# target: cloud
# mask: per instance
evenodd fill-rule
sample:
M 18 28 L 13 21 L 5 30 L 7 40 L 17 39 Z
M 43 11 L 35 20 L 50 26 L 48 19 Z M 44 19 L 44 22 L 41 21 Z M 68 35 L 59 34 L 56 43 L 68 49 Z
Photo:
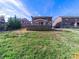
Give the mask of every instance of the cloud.
M 0 0 L 0 15 L 4 15 L 7 19 L 9 16 L 14 16 L 15 15 L 19 17 L 25 17 L 29 19 L 32 14 L 30 12 L 27 7 L 25 9 L 25 7 L 21 1 L 22 0 Z

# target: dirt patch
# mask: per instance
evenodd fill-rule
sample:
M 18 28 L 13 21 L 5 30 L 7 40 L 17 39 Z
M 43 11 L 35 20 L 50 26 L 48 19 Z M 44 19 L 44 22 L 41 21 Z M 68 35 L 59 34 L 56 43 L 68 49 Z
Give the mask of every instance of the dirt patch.
M 79 53 L 75 53 L 74 55 L 73 53 L 73 59 L 79 59 Z
M 26 28 L 23 28 L 18 30 L 12 31 L 18 34 L 22 34 L 23 33 L 28 32 Z

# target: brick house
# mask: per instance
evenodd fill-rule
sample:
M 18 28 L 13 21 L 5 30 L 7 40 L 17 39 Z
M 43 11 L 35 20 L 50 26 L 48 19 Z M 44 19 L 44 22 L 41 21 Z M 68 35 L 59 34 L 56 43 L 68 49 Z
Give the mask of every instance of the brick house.
M 43 25 L 41 26 L 50 25 L 51 27 L 52 23 L 52 17 L 48 16 L 34 16 L 36 17 L 32 17 L 32 24 L 35 25 Z
M 4 16 L 0 16 L 0 31 L 1 31 L 5 30 L 5 21 Z
M 4 16 L 0 16 L 0 24 L 4 24 L 5 22 Z
M 51 30 L 52 28 L 52 17 L 46 16 L 35 16 L 33 17 L 32 15 L 32 22 L 31 26 L 28 27 L 28 30 L 36 30 L 34 31 L 38 30 L 37 31 L 47 30 Z
M 57 17 L 53 23 L 53 27 L 58 28 L 68 28 L 79 27 L 79 17 L 71 16 L 60 16 L 58 17 Z

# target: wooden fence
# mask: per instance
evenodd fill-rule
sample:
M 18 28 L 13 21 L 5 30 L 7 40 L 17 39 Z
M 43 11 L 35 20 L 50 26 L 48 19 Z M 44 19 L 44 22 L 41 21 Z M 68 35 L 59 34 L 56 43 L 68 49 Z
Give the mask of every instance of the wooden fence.
M 28 27 L 27 25 L 27 30 L 38 31 L 48 31 L 52 30 L 52 26 L 48 25 L 29 25 Z

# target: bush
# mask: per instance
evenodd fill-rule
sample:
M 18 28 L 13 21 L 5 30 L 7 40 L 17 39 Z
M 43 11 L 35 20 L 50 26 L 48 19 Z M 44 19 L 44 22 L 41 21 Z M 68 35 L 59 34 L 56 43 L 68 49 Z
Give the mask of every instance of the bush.
M 10 30 L 13 30 L 21 28 L 21 23 L 19 19 L 17 17 L 16 19 L 16 15 L 15 17 L 12 18 L 11 16 L 8 20 L 7 26 L 9 31 Z

